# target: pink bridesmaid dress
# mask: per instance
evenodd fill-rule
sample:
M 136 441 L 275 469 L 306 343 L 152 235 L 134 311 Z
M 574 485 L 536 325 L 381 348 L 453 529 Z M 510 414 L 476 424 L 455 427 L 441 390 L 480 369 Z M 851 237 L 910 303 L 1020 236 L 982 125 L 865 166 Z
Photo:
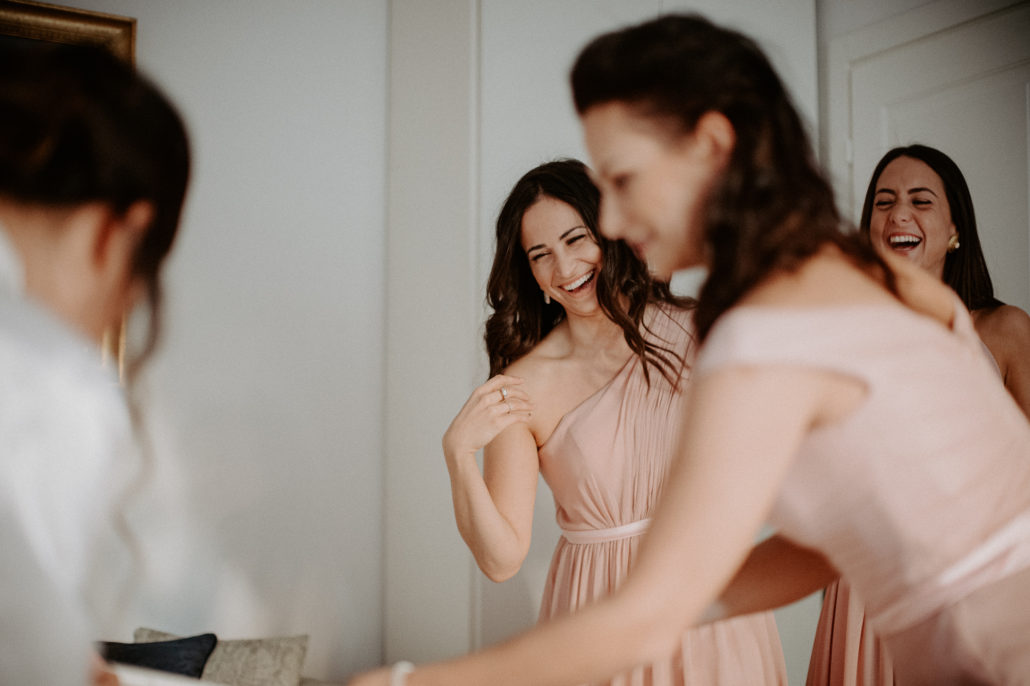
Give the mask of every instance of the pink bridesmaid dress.
M 769 521 L 784 537 L 825 554 L 864 602 L 864 613 L 846 585 L 835 590 L 849 598 L 827 598 L 835 623 L 823 627 L 832 634 L 844 631 L 846 641 L 823 635 L 833 648 L 863 634 L 865 621 L 888 651 L 897 684 L 1030 683 L 1030 530 L 1030 426 L 984 355 L 967 311 L 957 299 L 952 327 L 896 304 L 818 308 L 739 307 L 725 314 L 714 326 L 693 369 L 696 377 L 733 367 L 788 366 L 827 371 L 860 381 L 868 391 L 865 402 L 842 421 L 813 429 L 804 439 L 781 486 Z M 878 679 L 875 640 L 853 642 L 862 679 Z
M 895 682 L 892 662 L 884 642 L 875 635 L 866 616 L 863 604 L 846 579 L 839 579 L 827 587 L 814 639 L 806 686 L 893 686 Z M 981 348 L 995 373 L 1001 378 L 1001 371 L 989 348 L 981 343 Z
M 839 579 L 827 587 L 814 639 L 806 686 L 894 686 L 893 665 L 883 641 L 876 636 L 867 620 L 862 602 L 845 579 Z
M 541 471 L 555 498 L 557 522 L 563 531 L 552 560 L 540 613 L 541 621 L 576 609 L 613 592 L 631 569 L 640 541 L 659 499 L 683 411 L 681 388 L 675 390 L 655 367 L 650 369 L 650 387 L 638 357 L 633 356 L 606 385 L 565 415 L 539 452 Z M 612 686 L 753 686 L 786 684 L 785 664 L 773 614 L 761 613 L 692 629 L 683 634 L 678 650 L 666 660 L 637 668 L 607 682 Z M 682 354 L 693 346 L 690 312 L 656 307 L 648 311 L 649 338 Z

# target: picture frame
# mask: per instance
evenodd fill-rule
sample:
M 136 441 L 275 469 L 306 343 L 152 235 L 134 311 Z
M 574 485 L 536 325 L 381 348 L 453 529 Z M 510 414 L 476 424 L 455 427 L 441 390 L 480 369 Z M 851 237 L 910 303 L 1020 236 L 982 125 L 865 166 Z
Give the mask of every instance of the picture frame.
M 38 2 L 31 0 L 0 0 L 0 36 L 67 44 L 96 46 L 105 48 L 133 65 L 135 57 L 136 20 L 132 18 Z
M 27 0 L 0 0 L 0 40 L 7 38 L 99 47 L 108 50 L 130 64 L 135 65 L 136 18 L 127 17 Z M 124 378 L 125 366 L 126 323 L 125 320 L 117 329 L 105 332 L 101 348 L 102 361 L 106 364 L 116 363 L 119 380 Z

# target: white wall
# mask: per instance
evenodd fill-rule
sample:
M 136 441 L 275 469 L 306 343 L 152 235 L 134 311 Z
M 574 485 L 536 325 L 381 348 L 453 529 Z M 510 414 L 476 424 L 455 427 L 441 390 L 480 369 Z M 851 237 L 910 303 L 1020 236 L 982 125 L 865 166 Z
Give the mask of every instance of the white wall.
M 307 0 L 301 3 L 260 0 L 145 2 L 141 0 L 68 0 L 65 4 L 138 18 L 137 61 L 181 106 L 194 144 L 193 180 L 179 240 L 168 266 L 164 342 L 146 379 L 157 471 L 134 513 L 151 567 L 144 595 L 125 623 L 125 641 L 137 623 L 187 634 L 211 630 L 226 638 L 307 632 L 311 636 L 306 673 L 335 678 L 381 661 L 382 486 L 386 7 L 380 0 Z

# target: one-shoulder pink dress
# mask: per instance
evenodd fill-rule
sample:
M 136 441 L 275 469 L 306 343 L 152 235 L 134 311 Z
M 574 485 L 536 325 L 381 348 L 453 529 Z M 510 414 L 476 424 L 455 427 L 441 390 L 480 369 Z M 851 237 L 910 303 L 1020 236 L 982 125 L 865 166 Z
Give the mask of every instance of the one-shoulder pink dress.
M 652 366 L 649 387 L 639 359 L 635 356 L 602 388 L 565 415 L 539 452 L 541 471 L 554 496 L 558 523 L 563 532 L 553 556 L 540 611 L 540 621 L 575 610 L 613 592 L 631 570 L 643 534 L 658 502 L 683 413 L 682 385 L 677 390 Z M 677 652 L 664 661 L 640 667 L 611 679 L 610 686 L 757 686 L 786 683 L 786 671 L 777 629 L 772 613 L 761 613 L 692 629 L 683 635 Z M 692 326 L 689 312 L 657 307 L 648 312 L 649 338 L 681 354 L 692 356 Z
M 792 366 L 833 372 L 862 381 L 868 392 L 865 402 L 844 420 L 808 433 L 781 487 L 769 520 L 786 537 L 823 553 L 841 572 L 865 604 L 865 619 L 888 650 L 897 684 L 1030 683 L 1030 469 L 1030 426 L 986 359 L 967 311 L 957 299 L 952 328 L 896 304 L 819 308 L 738 307 L 724 315 L 710 333 L 694 369 L 698 377 L 732 366 Z
M 894 686 L 894 673 L 892 661 L 882 639 L 876 635 L 866 617 L 864 605 L 848 581 L 842 578 L 835 581 L 827 587 L 813 642 L 813 647 L 805 686 Z

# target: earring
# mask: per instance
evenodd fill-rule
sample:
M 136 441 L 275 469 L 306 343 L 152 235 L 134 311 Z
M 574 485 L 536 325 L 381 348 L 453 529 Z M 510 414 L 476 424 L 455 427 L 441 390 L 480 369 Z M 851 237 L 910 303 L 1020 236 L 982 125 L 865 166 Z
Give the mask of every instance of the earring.
M 956 251 L 960 246 L 959 238 L 957 233 L 951 235 L 948 242 L 947 249 L 947 253 L 952 253 Z
M 549 305 L 551 302 L 551 300 L 549 296 L 545 291 L 543 294 L 545 305 Z

